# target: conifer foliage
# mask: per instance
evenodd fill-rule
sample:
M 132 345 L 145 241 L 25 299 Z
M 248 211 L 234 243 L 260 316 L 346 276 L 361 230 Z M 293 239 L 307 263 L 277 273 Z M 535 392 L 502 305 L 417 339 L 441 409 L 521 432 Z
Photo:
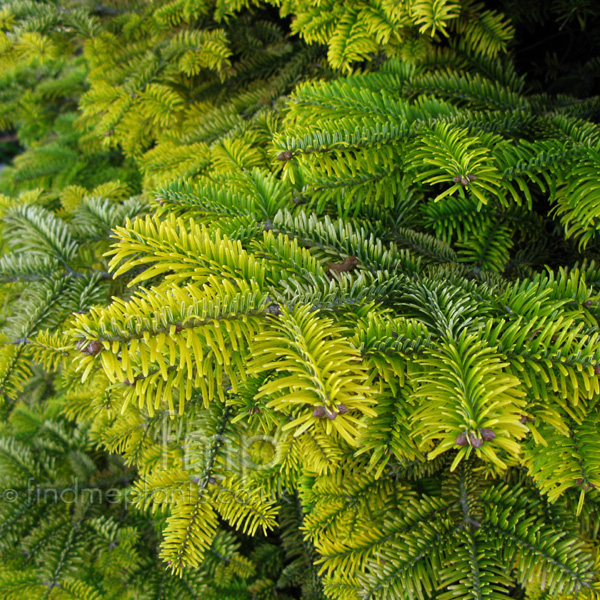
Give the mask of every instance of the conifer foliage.
M 600 223 L 598 98 L 535 93 L 514 62 L 515 26 L 490 4 L 463 0 L 182 0 L 89 2 L 10 0 L 0 7 L 0 128 L 17 133 L 23 152 L 0 174 L 2 334 L 0 350 L 0 599 L 89 600 L 218 598 L 371 600 L 600 598 L 599 492 L 600 482 Z M 592 24 L 595 12 L 582 9 L 579 25 Z

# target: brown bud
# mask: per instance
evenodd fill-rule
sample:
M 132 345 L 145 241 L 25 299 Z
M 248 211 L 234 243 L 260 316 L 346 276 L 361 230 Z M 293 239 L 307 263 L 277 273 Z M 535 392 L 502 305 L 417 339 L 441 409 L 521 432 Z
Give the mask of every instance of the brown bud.
M 183 326 L 179 324 L 177 324 L 175 328 L 176 333 L 179 333 L 183 330 Z
M 314 410 L 313 412 L 313 416 L 317 418 L 322 418 L 325 414 L 325 408 L 322 406 L 317 406 Z
M 280 153 L 277 157 L 277 159 L 283 162 L 291 160 L 293 158 L 293 154 L 291 150 L 287 150 L 285 151 Z
M 333 420 L 337 417 L 338 413 L 334 410 L 328 409 L 325 410 L 325 415 L 329 420 Z
M 519 423 L 526 424 L 528 420 L 528 419 L 526 415 L 522 415 L 519 420 L 521 422 Z
M 275 316 L 279 316 L 283 313 L 282 312 L 279 305 L 275 303 L 273 303 L 268 306 L 267 311 L 269 313 Z
M 477 177 L 473 174 L 467 174 L 467 177 L 470 182 L 477 180 Z
M 480 448 L 483 444 L 483 439 L 479 438 L 474 434 L 470 432 L 469 437 L 469 441 L 471 446 L 475 448 Z
M 593 304 L 594 303 L 590 300 L 587 301 L 583 303 L 583 305 L 586 308 L 590 308 Z
M 349 409 L 348 408 L 347 406 L 343 404 L 339 404 L 337 408 L 338 408 L 338 412 L 339 414 L 343 414 L 347 413 Z
M 457 436 L 456 441 L 456 445 L 461 446 L 465 446 L 467 443 L 467 436 L 466 432 L 462 432 Z
M 480 428 L 479 432 L 483 440 L 488 442 L 493 440 L 496 436 L 495 432 L 492 429 L 488 428 Z
M 342 263 L 328 263 L 327 271 L 330 276 L 334 274 L 339 274 L 343 272 L 348 272 L 352 271 L 356 268 L 359 263 L 358 257 L 354 256 L 350 256 L 345 259 Z
M 575 482 L 576 485 L 581 485 L 583 483 L 583 479 L 577 479 Z
M 77 345 L 77 349 L 79 349 L 83 355 L 88 355 L 93 356 L 97 355 L 101 351 L 103 347 L 100 341 L 94 340 L 88 342 L 85 340 L 81 340 Z
M 86 349 L 89 355 L 96 355 L 102 351 L 103 347 L 100 341 L 92 340 L 88 345 Z
M 460 175 L 456 175 L 453 179 L 454 184 L 455 183 L 457 183 L 461 182 L 461 177 Z
M 470 182 L 466 177 L 462 177 L 460 181 L 463 186 L 467 186 Z
M 595 365 L 594 368 L 594 372 L 596 375 L 600 375 L 600 365 Z

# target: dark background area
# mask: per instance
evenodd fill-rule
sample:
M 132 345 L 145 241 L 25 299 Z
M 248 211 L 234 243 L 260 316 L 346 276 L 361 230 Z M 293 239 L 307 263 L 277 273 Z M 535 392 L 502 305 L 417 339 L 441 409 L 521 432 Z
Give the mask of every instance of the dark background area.
M 504 13 L 517 29 L 512 51 L 518 71 L 526 74 L 530 93 L 567 94 L 581 98 L 600 95 L 600 0 L 487 0 L 486 6 Z
M 0 131 L 0 170 L 2 165 L 8 163 L 11 159 L 21 151 L 16 135 L 15 131 Z

